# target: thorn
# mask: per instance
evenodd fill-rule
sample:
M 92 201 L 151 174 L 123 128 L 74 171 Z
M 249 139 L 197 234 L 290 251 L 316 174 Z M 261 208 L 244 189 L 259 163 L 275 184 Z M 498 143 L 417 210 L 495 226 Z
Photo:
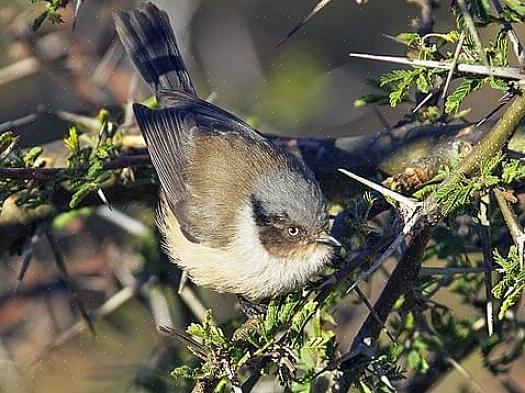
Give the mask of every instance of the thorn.
M 355 174 L 347 170 L 342 168 L 338 168 L 338 171 L 355 180 L 376 191 L 395 200 L 404 206 L 412 210 L 416 209 L 418 207 L 419 203 L 412 199 L 402 195 L 383 186 L 366 179 Z
M 184 331 L 171 327 L 165 325 L 161 325 L 157 326 L 157 330 L 162 334 L 168 337 L 176 339 L 187 347 L 191 351 L 197 356 L 202 359 L 206 359 L 210 352 L 205 346 L 195 340 L 192 336 Z
M 103 191 L 100 187 L 97 191 L 97 194 L 101 200 L 105 205 L 107 205 L 111 212 L 113 210 L 112 207 Z
M 76 0 L 75 8 L 74 13 L 73 19 L 72 30 L 75 30 L 79 11 L 84 1 L 85 0 Z
M 426 95 L 424 99 L 420 101 L 412 111 L 412 113 L 415 113 L 423 106 L 433 97 L 434 93 L 433 90 Z
M 392 343 L 396 343 L 395 339 L 385 324 L 381 319 L 372 305 L 367 297 L 362 291 L 358 285 L 355 285 L 354 290 L 360 299 L 361 299 L 368 309 L 370 313 L 373 317 L 385 331 L 389 339 L 390 339 Z
M 349 56 L 355 58 L 367 59 L 411 66 L 434 68 L 449 70 L 452 68 L 452 64 L 447 62 L 431 60 L 411 60 L 406 57 L 378 55 L 358 53 L 350 53 Z M 464 63 L 458 63 L 456 69 L 459 72 L 480 75 L 494 76 L 508 79 L 519 80 L 523 80 L 525 76 L 521 73 L 521 69 L 516 67 L 491 67 L 489 71 L 485 65 L 468 64 Z
M 182 270 L 181 276 L 179 282 L 178 291 L 176 292 L 180 295 L 186 286 L 188 278 L 188 275 L 186 271 L 184 270 Z
M 276 47 L 277 48 L 283 45 L 287 41 L 299 30 L 316 14 L 322 10 L 331 0 L 319 0 L 316 4 L 312 9 L 309 14 L 308 14 L 297 24 L 296 24 L 288 34 L 280 40 Z
M 39 223 L 35 229 L 34 232 L 25 248 L 23 250 L 21 259 L 22 261 L 20 270 L 18 274 L 14 290 L 12 295 L 13 299 L 17 294 L 22 284 L 23 279 L 26 273 L 34 254 L 36 244 L 40 239 L 43 234 L 46 227 L 45 223 Z
M 448 89 L 454 73 L 454 71 L 456 68 L 457 62 L 462 49 L 465 36 L 466 35 L 462 32 L 458 41 L 458 43 L 456 47 L 452 63 L 447 76 L 441 97 L 442 100 L 444 100 L 447 94 Z

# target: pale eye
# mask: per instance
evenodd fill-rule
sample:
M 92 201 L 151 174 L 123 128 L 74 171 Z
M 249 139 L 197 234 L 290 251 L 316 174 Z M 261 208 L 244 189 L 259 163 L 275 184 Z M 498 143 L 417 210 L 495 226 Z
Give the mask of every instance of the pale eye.
M 288 227 L 288 235 L 294 237 L 298 235 L 299 233 L 300 232 L 298 227 L 292 226 L 290 227 Z

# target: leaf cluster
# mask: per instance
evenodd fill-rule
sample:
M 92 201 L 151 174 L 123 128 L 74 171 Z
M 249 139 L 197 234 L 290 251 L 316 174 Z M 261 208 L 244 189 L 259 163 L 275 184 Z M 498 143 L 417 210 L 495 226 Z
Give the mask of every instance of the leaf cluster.
M 498 271 L 501 275 L 499 282 L 493 287 L 492 292 L 496 298 L 502 300 L 502 303 L 497 317 L 502 320 L 511 307 L 515 305 L 520 299 L 525 288 L 525 271 L 522 267 L 519 259 L 517 247 L 512 245 L 507 255 L 508 256 L 502 256 L 497 249 L 494 252 L 494 260 L 499 266 Z
M 477 28 L 482 29 L 496 26 L 496 32 L 481 49 L 478 45 L 456 4 L 453 8 L 456 18 L 456 28 L 448 32 L 440 33 L 430 33 L 422 36 L 412 32 L 404 32 L 394 37 L 395 41 L 407 47 L 407 55 L 408 59 L 433 60 L 448 63 L 454 62 L 455 49 L 462 35 L 465 37 L 462 43 L 462 48 L 456 60 L 460 63 L 483 65 L 486 60 L 491 67 L 506 67 L 509 63 L 508 23 L 525 22 L 523 2 L 512 0 L 502 2 L 503 13 L 494 15 L 490 2 L 483 0 L 472 0 L 467 2 Z M 388 72 L 379 77 L 378 81 L 371 84 L 382 92 L 370 94 L 357 100 L 355 104 L 359 106 L 370 103 L 383 104 L 388 102 L 393 108 L 401 103 L 410 101 L 410 92 L 415 91 L 416 101 L 420 101 L 430 93 L 434 98 L 412 115 L 412 119 L 428 123 L 438 121 L 448 121 L 463 117 L 469 110 L 461 110 L 462 103 L 473 93 L 485 86 L 501 92 L 514 92 L 514 86 L 507 80 L 491 76 L 454 74 L 452 88 L 446 97 L 441 111 L 437 98 L 445 87 L 448 71 L 438 68 L 414 66 L 410 69 L 399 69 Z
M 271 300 L 268 305 L 266 313 L 254 319 L 248 329 L 230 339 L 220 327 L 215 326 L 211 321 L 210 311 L 202 324 L 191 324 L 186 332 L 202 343 L 209 353 L 202 358 L 202 364 L 194 368 L 184 366 L 176 368 L 172 374 L 175 378 L 189 378 L 195 380 L 213 379 L 222 381 L 217 386 L 224 390 L 230 384 L 238 382 L 248 378 L 250 368 L 255 368 L 262 375 L 277 375 L 281 384 L 294 392 L 311 392 L 318 372 L 335 360 L 335 334 L 330 328 L 335 323 L 329 310 L 333 307 L 335 299 L 330 300 L 322 307 L 314 300 L 305 298 L 298 294 L 291 294 L 284 298 Z
M 71 125 L 64 140 L 64 144 L 68 152 L 68 164 L 66 172 L 59 172 L 52 178 L 44 182 L 37 179 L 26 180 L 16 179 L 0 179 L 0 200 L 3 201 L 14 195 L 17 205 L 23 205 L 28 208 L 34 208 L 50 202 L 58 187 L 62 187 L 72 193 L 69 208 L 75 208 L 89 194 L 100 189 L 103 184 L 114 177 L 112 172 L 103 167 L 106 162 L 117 155 L 120 148 L 121 134 L 118 129 L 118 124 L 111 120 L 108 111 L 103 108 L 97 118 L 100 125 L 99 132 L 95 135 L 87 133 L 82 135 L 76 125 Z M 39 168 L 45 166 L 47 160 L 43 156 L 43 147 L 37 146 L 25 150 L 13 148 L 18 139 L 10 132 L 0 133 L 0 154 L 2 166 L 6 168 Z
M 39 16 L 34 19 L 32 27 L 34 31 L 38 30 L 46 20 L 53 24 L 64 23 L 62 16 L 61 11 L 66 7 L 70 0 L 30 0 L 32 4 L 45 3 L 45 9 L 41 12 Z

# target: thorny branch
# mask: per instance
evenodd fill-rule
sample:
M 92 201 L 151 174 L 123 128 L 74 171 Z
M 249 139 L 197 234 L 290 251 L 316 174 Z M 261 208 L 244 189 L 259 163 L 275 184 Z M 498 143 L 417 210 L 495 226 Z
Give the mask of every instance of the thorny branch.
M 437 199 L 436 192 L 426 199 L 421 210 L 415 213 L 418 218 L 413 230 L 406 238 L 407 242 L 411 242 L 374 306 L 375 313 L 379 315 L 383 325 L 390 314 L 397 299 L 411 290 L 419 271 L 421 255 L 425 248 L 434 227 L 442 218 L 441 205 Z M 453 172 L 442 184 L 442 188 L 457 181 L 461 175 L 470 176 L 476 173 L 479 168 L 479 163 L 493 157 L 502 150 L 517 128 L 519 123 L 525 116 L 525 97 L 523 93 L 518 96 L 496 124 L 482 139 L 475 147 L 469 156 L 462 161 L 457 172 Z M 370 347 L 376 342 L 381 331 L 381 326 L 371 312 L 356 336 L 348 353 L 342 356 L 342 370 L 351 367 L 351 358 L 360 347 Z M 338 392 L 345 392 L 349 389 L 348 373 L 346 369 L 338 386 Z

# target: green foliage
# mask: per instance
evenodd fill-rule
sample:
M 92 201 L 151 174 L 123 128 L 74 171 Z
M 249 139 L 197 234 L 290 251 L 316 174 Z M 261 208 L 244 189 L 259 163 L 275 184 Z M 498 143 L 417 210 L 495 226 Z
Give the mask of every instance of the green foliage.
M 84 172 L 84 175 L 70 181 L 70 186 L 73 193 L 70 203 L 71 208 L 77 207 L 82 200 L 88 195 L 94 191 L 99 190 L 102 184 L 111 178 L 111 172 L 104 170 L 104 162 L 115 155 L 118 149 L 118 144 L 119 136 L 117 132 L 118 127 L 115 123 L 109 120 L 109 112 L 105 110 L 101 110 L 97 118 L 100 123 L 100 130 L 96 142 L 92 140 L 91 143 L 81 147 L 78 131 L 75 125 L 70 127 L 69 132 L 64 141 L 64 143 L 70 154 L 68 158 L 68 167 L 72 173 Z
M 452 8 L 456 16 L 456 29 L 441 33 L 430 33 L 424 36 L 411 32 L 400 33 L 395 37 L 396 41 L 408 47 L 407 57 L 411 59 L 430 60 L 453 63 L 455 49 L 462 34 L 465 38 L 457 62 L 462 63 L 483 65 L 486 59 L 492 67 L 505 67 L 509 65 L 509 43 L 505 23 L 525 22 L 524 3 L 518 0 L 502 1 L 503 11 L 502 16 L 493 14 L 490 2 L 486 0 L 472 0 L 467 2 L 477 28 L 489 28 L 499 24 L 499 28 L 483 49 L 478 47 L 456 4 Z M 355 101 L 360 105 L 371 103 L 383 104 L 384 100 L 379 98 L 387 94 L 391 106 L 410 101 L 409 94 L 412 90 L 416 92 L 425 94 L 433 92 L 438 96 L 444 88 L 448 70 L 429 67 L 415 66 L 411 69 L 393 70 L 379 77 L 379 87 L 382 91 L 364 97 Z M 482 75 L 456 75 L 452 78 L 456 86 L 446 98 L 443 104 L 443 112 L 447 117 L 437 116 L 434 109 L 431 113 L 424 113 L 426 106 L 435 106 L 434 102 L 430 102 L 420 108 L 423 113 L 422 117 L 416 113 L 409 116 L 414 120 L 426 122 L 447 121 L 453 120 L 460 114 L 462 103 L 474 92 L 485 86 L 500 91 L 509 92 L 513 86 L 508 80 Z M 417 96 L 418 101 L 422 100 L 422 96 Z
M 455 176 L 454 181 L 448 183 L 443 186 L 437 188 L 436 193 L 437 200 L 442 206 L 442 213 L 447 216 L 453 213 L 457 213 L 462 208 L 472 202 L 474 194 L 481 191 L 485 191 L 499 184 L 500 180 L 499 177 L 492 174 L 497 166 L 503 161 L 503 155 L 497 155 L 489 160 L 480 162 L 479 172 L 479 176 L 468 178 L 464 175 L 459 173 Z
M 518 252 L 516 246 L 511 246 L 507 256 L 505 257 L 500 254 L 498 250 L 494 250 L 494 260 L 501 267 L 497 270 L 501 275 L 500 281 L 495 285 L 492 291 L 496 298 L 502 300 L 502 303 L 497 317 L 502 320 L 509 309 L 519 301 L 525 288 L 525 270 L 523 270 L 522 262 L 520 262 Z
M 69 205 L 71 209 L 78 207 L 84 198 L 93 192 L 100 190 L 103 185 L 114 178 L 113 173 L 104 168 L 104 163 L 116 156 L 120 147 L 121 134 L 118 130 L 118 125 L 110 119 L 109 112 L 104 109 L 99 112 L 98 119 L 100 126 L 98 134 L 89 134 L 81 135 L 77 126 L 71 125 L 64 140 L 64 144 L 68 152 L 68 166 L 66 172 L 60 172 L 45 182 L 37 182 L 28 180 L 10 179 L 0 181 L 0 200 L 4 200 L 12 196 L 16 196 L 16 203 L 30 208 L 34 208 L 47 203 L 58 187 L 63 187 L 72 194 Z M 9 168 L 28 168 L 39 167 L 45 164 L 45 160 L 40 160 L 43 153 L 43 148 L 36 146 L 23 151 L 17 150 L 11 152 L 3 159 L 2 166 Z M 9 150 L 16 139 L 12 133 L 7 132 L 0 135 L 0 157 Z
M 522 160 L 514 159 L 510 159 L 503 164 L 501 177 L 504 183 L 509 184 L 522 181 L 525 179 L 525 165 Z
M 482 80 L 476 79 L 465 79 L 447 98 L 445 104 L 445 113 L 457 113 L 461 104 L 466 97 L 473 92 L 479 89 L 483 84 Z
M 281 299 L 273 299 L 268 305 L 265 315 L 258 317 L 256 321 L 242 336 L 244 340 L 243 345 L 225 335 L 222 329 L 212 324 L 211 313 L 207 313 L 204 321 L 200 324 L 192 323 L 186 332 L 201 342 L 208 352 L 201 365 L 195 368 L 184 366 L 176 368 L 172 374 L 176 378 L 204 379 L 211 378 L 223 381 L 227 384 L 236 383 L 242 379 L 247 364 L 260 364 L 259 372 L 263 375 L 278 374 L 281 383 L 293 392 L 311 392 L 316 374 L 334 360 L 335 352 L 335 334 L 330 328 L 332 319 L 328 315 L 335 301 L 333 297 L 322 307 L 312 299 L 304 298 L 295 293 Z M 271 358 L 275 361 L 268 362 Z
M 69 2 L 68 0 L 29 0 L 34 4 L 45 3 L 45 8 L 43 12 L 34 20 L 32 27 L 34 31 L 38 30 L 47 19 L 51 24 L 63 23 L 63 19 L 61 13 L 62 10 L 66 7 Z

